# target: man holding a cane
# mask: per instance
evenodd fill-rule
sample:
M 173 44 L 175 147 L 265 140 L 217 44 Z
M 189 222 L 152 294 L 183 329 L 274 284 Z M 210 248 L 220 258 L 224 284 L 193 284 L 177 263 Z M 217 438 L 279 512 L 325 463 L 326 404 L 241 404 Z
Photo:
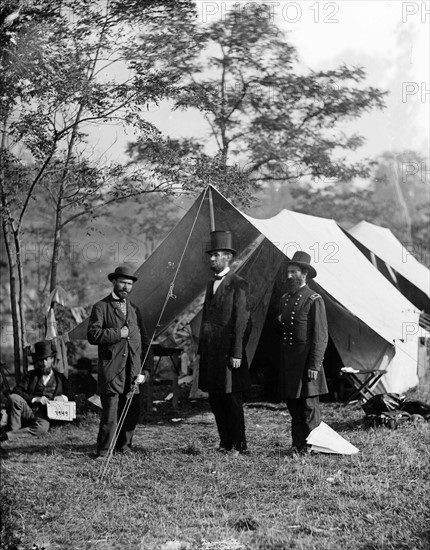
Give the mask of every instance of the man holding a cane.
M 90 316 L 87 336 L 89 343 L 98 346 L 98 390 L 102 405 L 102 412 L 97 440 L 97 457 L 106 458 L 114 437 L 116 437 L 115 450 L 123 454 L 131 453 L 132 440 L 139 415 L 139 385 L 145 382 L 152 369 L 153 359 L 149 349 L 150 342 L 138 307 L 129 301 L 128 297 L 136 278 L 128 266 L 120 266 L 107 276 L 113 286 L 112 293 L 94 305 Z M 124 417 L 118 434 L 116 434 L 118 421 L 124 412 Z

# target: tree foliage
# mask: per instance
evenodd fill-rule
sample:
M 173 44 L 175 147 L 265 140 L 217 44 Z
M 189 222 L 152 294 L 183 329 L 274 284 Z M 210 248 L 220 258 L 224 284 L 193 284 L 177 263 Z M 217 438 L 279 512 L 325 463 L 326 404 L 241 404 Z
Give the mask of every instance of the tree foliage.
M 341 130 L 343 123 L 356 119 L 373 110 L 384 108 L 384 92 L 376 88 L 364 86 L 365 72 L 363 68 L 343 66 L 327 71 L 305 71 L 299 67 L 297 51 L 271 19 L 269 7 L 251 5 L 240 12 L 230 12 L 227 16 L 205 28 L 199 28 L 195 36 L 202 51 L 194 57 L 190 56 L 182 63 L 183 83 L 175 98 L 175 108 L 204 114 L 212 141 L 205 150 L 198 141 L 189 139 L 182 143 L 190 152 L 179 161 L 165 152 L 172 146 L 174 151 L 180 149 L 177 142 L 164 142 L 157 148 L 152 149 L 155 176 L 164 177 L 166 170 L 166 159 L 172 162 L 172 173 L 181 185 L 186 183 L 191 174 L 204 184 L 207 177 L 216 182 L 220 162 L 233 170 L 232 177 L 244 182 L 243 202 L 247 201 L 257 185 L 269 181 L 290 182 L 301 177 L 335 177 L 344 181 L 357 176 L 367 177 L 371 170 L 367 162 L 350 162 L 347 155 L 361 146 L 365 138 L 358 135 L 346 135 Z M 147 144 L 138 142 L 133 149 L 134 159 L 146 158 Z M 207 168 L 202 174 L 195 170 L 198 156 Z M 209 155 L 216 160 L 211 169 Z
M 80 217 L 93 214 L 104 205 L 146 192 L 154 192 L 158 188 L 129 174 L 124 166 L 107 165 L 90 154 L 88 133 L 96 131 L 103 132 L 103 125 L 121 124 L 133 129 L 137 136 L 155 136 L 159 131 L 146 120 L 144 114 L 149 102 L 157 102 L 172 93 L 180 74 L 175 58 L 181 53 L 171 48 L 170 58 L 146 55 L 174 38 L 185 42 L 193 25 L 194 12 L 192 2 L 130 1 L 87 2 L 83 0 L 49 0 L 21 2 L 13 0 L 1 8 L 0 21 L 2 26 L 0 63 L 1 67 L 0 85 L 2 92 L 0 114 L 2 137 L 0 148 L 0 186 L 4 240 L 8 259 L 15 346 L 15 364 L 20 362 L 20 350 L 25 342 L 24 288 L 25 284 L 21 254 L 22 238 L 28 211 L 35 197 L 42 189 L 46 192 L 54 214 L 52 236 L 53 248 L 50 275 L 50 289 L 56 286 L 60 247 L 65 226 Z M 149 44 L 142 43 L 138 33 L 146 24 L 158 29 Z
M 152 181 L 153 185 L 193 194 L 198 193 L 210 184 L 214 186 L 227 197 L 236 202 L 245 206 L 250 204 L 253 191 L 257 189 L 255 181 L 249 178 L 248 172 L 237 162 L 227 162 L 221 151 L 213 155 L 208 154 L 204 149 L 204 144 L 196 142 L 192 139 L 175 139 L 162 137 L 155 140 L 141 140 L 129 146 L 128 150 L 133 162 L 140 166 L 143 162 L 143 167 L 136 170 L 134 174 L 140 174 L 140 178 Z

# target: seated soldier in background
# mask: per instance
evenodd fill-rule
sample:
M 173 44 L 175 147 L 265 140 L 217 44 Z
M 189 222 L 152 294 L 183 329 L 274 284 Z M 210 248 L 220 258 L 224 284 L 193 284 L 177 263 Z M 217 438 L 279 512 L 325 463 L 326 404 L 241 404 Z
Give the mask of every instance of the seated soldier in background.
M 2 432 L 2 440 L 11 439 L 13 435 L 30 434 L 36 436 L 46 434 L 50 427 L 50 421 L 47 414 L 47 402 L 52 401 L 68 401 L 67 395 L 67 381 L 65 377 L 54 369 L 56 358 L 56 352 L 51 341 L 36 342 L 33 358 L 35 368 L 27 374 L 19 384 L 10 393 L 6 407 L 8 416 L 6 428 L 6 432 Z

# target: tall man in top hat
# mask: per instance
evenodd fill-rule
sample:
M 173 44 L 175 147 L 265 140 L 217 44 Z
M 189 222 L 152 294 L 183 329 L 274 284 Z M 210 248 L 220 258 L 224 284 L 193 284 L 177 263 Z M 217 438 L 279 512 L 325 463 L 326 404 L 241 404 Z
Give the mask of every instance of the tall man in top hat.
M 7 436 L 8 440 L 20 435 L 29 434 L 37 436 L 47 433 L 50 427 L 50 421 L 47 415 L 47 402 L 52 401 L 68 401 L 67 394 L 67 381 L 63 375 L 54 369 L 56 357 L 56 351 L 51 340 L 46 340 L 35 343 L 35 351 L 32 355 L 35 368 L 29 372 L 12 391 L 8 397 L 7 408 L 8 417 L 6 431 L 10 432 Z
M 321 423 L 319 396 L 328 392 L 322 363 L 328 340 L 328 329 L 324 302 L 321 296 L 308 287 L 307 280 L 316 277 L 316 271 L 310 264 L 310 255 L 305 252 L 297 251 L 287 266 L 287 292 L 280 299 L 280 313 L 278 319 L 281 324 L 282 333 L 280 379 L 281 397 L 285 400 L 292 419 L 292 450 L 299 453 L 306 451 L 306 439 L 310 432 Z
M 128 297 L 136 278 L 128 266 L 120 266 L 107 276 L 113 287 L 111 293 L 93 306 L 89 321 L 87 336 L 89 343 L 98 346 L 98 392 L 101 398 L 102 412 L 97 440 L 97 456 L 102 457 L 106 456 L 114 436 L 118 421 L 134 385 L 135 393 L 123 423 L 116 442 L 116 450 L 125 454 L 131 452 L 132 441 L 139 414 L 139 392 L 138 385 L 143 383 L 151 371 L 152 363 L 152 355 L 148 350 L 150 342 L 138 307 L 131 302 Z M 142 361 L 146 357 L 142 372 Z
M 214 272 L 214 279 L 208 282 L 203 310 L 198 352 L 200 356 L 199 377 L 199 389 L 209 393 L 209 402 L 216 421 L 220 439 L 219 450 L 223 452 L 232 451 L 236 454 L 245 452 L 247 448 L 242 396 L 242 392 L 248 390 L 250 383 L 248 367 L 244 350 L 246 329 L 249 317 L 247 306 L 247 282 L 231 271 L 229 266 L 236 252 L 232 246 L 232 237 L 230 231 L 213 231 L 211 235 L 211 245 L 207 251 L 210 269 Z

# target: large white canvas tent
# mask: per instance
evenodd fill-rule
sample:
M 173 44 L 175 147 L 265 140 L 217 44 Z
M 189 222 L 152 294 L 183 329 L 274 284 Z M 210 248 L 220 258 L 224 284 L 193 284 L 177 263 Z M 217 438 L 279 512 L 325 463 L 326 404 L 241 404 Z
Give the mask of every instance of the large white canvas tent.
M 416 259 L 413 255 L 413 247 L 406 248 L 394 235 L 388 228 L 375 225 L 365 221 L 362 221 L 347 231 L 355 244 L 389 281 L 420 310 L 430 316 L 430 270 Z
M 319 276 L 310 285 L 323 296 L 326 305 L 330 338 L 342 365 L 360 370 L 387 368 L 387 373 L 383 378 L 383 390 L 400 393 L 417 384 L 417 332 L 419 313 L 409 301 L 393 287 L 362 254 L 334 221 L 284 210 L 274 217 L 266 220 L 259 220 L 243 214 L 210 186 L 197 200 L 175 228 L 137 271 L 138 280 L 134 285 L 131 298 L 140 307 L 150 333 L 159 334 L 174 321 L 202 298 L 210 273 L 205 252 L 211 229 L 231 230 L 238 253 L 237 260 L 233 266 L 249 283 L 249 288 L 252 328 L 247 348 L 247 357 L 252 369 L 252 361 L 275 362 L 279 352 L 279 339 L 273 322 L 278 299 L 283 291 L 283 277 L 286 258 L 291 258 L 296 250 L 305 250 L 311 254 Z M 86 338 L 86 322 L 69 332 L 70 338 Z M 160 312 L 169 294 L 163 315 L 160 320 Z

